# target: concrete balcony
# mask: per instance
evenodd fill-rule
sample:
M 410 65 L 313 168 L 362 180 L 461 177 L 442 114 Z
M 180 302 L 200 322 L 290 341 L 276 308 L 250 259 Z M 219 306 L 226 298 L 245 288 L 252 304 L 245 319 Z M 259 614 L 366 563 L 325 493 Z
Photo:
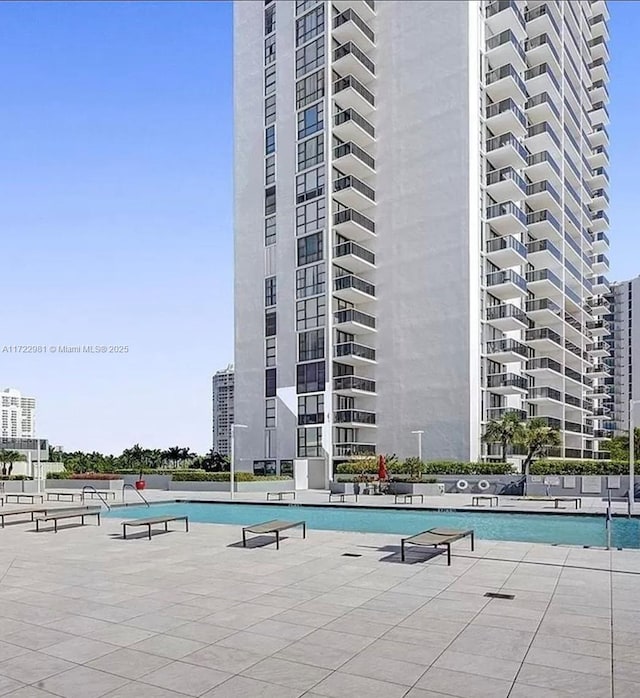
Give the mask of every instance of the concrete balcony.
M 556 323 L 562 315 L 562 310 L 559 304 L 549 298 L 527 299 L 525 306 L 525 310 L 528 317 L 537 324 L 549 324 Z
M 546 151 L 552 154 L 557 162 L 562 151 L 562 147 L 561 142 L 556 132 L 553 128 L 550 122 L 542 122 L 529 127 L 525 140 L 525 144 L 528 150 L 532 153 L 537 153 L 542 151 Z
M 532 182 L 536 182 L 546 180 L 561 182 L 561 172 L 556 160 L 549 152 L 545 151 L 529 155 L 528 158 L 525 172 Z
M 610 292 L 610 284 L 605 276 L 599 275 L 593 278 L 592 290 L 594 294 L 600 295 L 601 294 L 605 294 Z
M 588 135 L 588 139 L 591 146 L 595 147 L 603 145 L 605 146 L 609 144 L 609 135 L 606 126 L 602 125 L 596 125 Z
M 369 346 L 353 342 L 338 343 L 334 347 L 334 357 L 341 363 L 356 367 L 376 365 L 376 350 Z
M 609 124 L 610 120 L 609 113 L 607 108 L 604 102 L 598 102 L 592 106 L 594 107 L 588 112 L 590 121 L 593 126 L 598 125 L 605 125 Z
M 544 406 L 550 403 L 564 403 L 563 394 L 555 388 L 545 386 L 543 387 L 537 387 L 528 389 L 527 402 Z
M 351 308 L 343 310 L 340 310 L 334 313 L 334 324 L 335 328 L 343 332 L 356 335 L 371 333 L 376 331 L 376 319 L 373 315 Z
M 608 251 L 610 246 L 608 236 L 603 232 L 599 232 L 593 236 L 593 249 L 594 253 L 604 253 Z
M 486 140 L 486 157 L 493 167 L 497 169 L 509 166 L 516 169 L 522 169 L 527 163 L 529 152 L 512 133 L 506 133 Z
M 512 0 L 498 0 L 491 3 L 486 7 L 485 16 L 487 26 L 493 34 L 499 34 L 507 30 L 509 30 L 521 40 L 526 36 L 525 21 L 517 3 Z
M 547 210 L 530 213 L 527 216 L 527 223 L 529 231 L 535 238 L 548 238 L 562 240 L 562 234 L 560 224 L 553 214 Z
M 593 82 L 592 86 L 588 90 L 589 95 L 593 104 L 601 103 L 606 104 L 610 102 L 610 97 L 607 86 L 607 82 L 603 80 L 598 80 Z
M 507 414 L 511 413 L 515 414 L 521 422 L 527 420 L 527 412 L 523 410 L 505 406 L 504 407 L 488 408 L 486 412 L 487 421 L 500 420 Z
M 496 203 L 503 203 L 507 201 L 522 201 L 526 196 L 526 181 L 511 167 L 503 167 L 503 168 L 486 173 L 486 191 Z
M 609 158 L 609 154 L 606 146 L 596 146 L 591 153 L 587 155 L 587 160 L 591 167 L 593 168 L 604 167 L 602 168 L 608 167 L 610 161 Z
M 361 19 L 368 23 L 375 19 L 376 15 L 376 4 L 374 0 L 334 0 L 333 4 L 338 11 L 344 12 L 350 9 L 356 12 Z
M 505 235 L 525 232 L 527 228 L 526 221 L 526 214 L 512 202 L 506 202 L 489 206 L 486 210 L 486 218 L 494 231 L 501 235 Z
M 605 189 L 598 189 L 593 191 L 591 201 L 589 202 L 589 206 L 591 210 L 595 210 L 607 208 L 609 207 L 610 200 L 608 194 Z
M 596 317 L 607 314 L 611 314 L 612 310 L 611 306 L 607 300 L 602 295 L 598 295 L 591 298 L 587 301 L 587 304 L 591 314 Z
M 606 0 L 591 0 L 591 10 L 594 17 L 598 15 L 602 15 L 607 22 L 610 17 L 608 9 Z
M 524 49 L 529 65 L 534 66 L 545 63 L 551 65 L 560 75 L 561 60 L 559 51 L 556 47 L 556 43 L 552 34 L 543 33 L 525 41 Z
M 376 413 L 372 411 L 355 409 L 346 409 L 344 410 L 336 410 L 334 413 L 334 424 L 342 426 L 363 427 L 367 427 L 376 428 Z
M 561 280 L 554 272 L 547 268 L 543 268 L 527 272 L 526 275 L 528 290 L 538 296 L 548 298 L 562 298 L 564 294 L 563 285 Z
M 526 98 L 527 94 L 527 89 L 525 84 L 516 69 L 510 65 L 505 65 L 487 73 L 485 80 L 485 91 L 488 97 L 494 102 L 498 102 L 505 99 L 510 98 L 519 103 L 523 102 Z
M 333 181 L 333 193 L 334 199 L 338 201 L 346 207 L 353 208 L 364 211 L 375 206 L 375 191 L 369 186 L 353 175 L 347 175 Z
M 610 81 L 610 77 L 607 65 L 607 59 L 601 57 L 599 58 L 595 58 L 589 65 L 591 78 L 593 82 L 600 80 L 606 82 Z
M 375 46 L 375 34 L 368 22 L 375 15 L 371 11 L 367 11 L 367 5 L 363 2 L 347 2 L 343 0 L 333 4 L 338 9 L 342 9 L 338 6 L 343 5 L 343 10 L 333 18 L 332 37 L 341 43 L 349 41 L 355 41 L 368 50 Z
M 371 177 L 375 174 L 375 161 L 373 157 L 362 148 L 353 142 L 347 142 L 336 146 L 333 151 L 333 165 L 345 175 L 354 175 L 362 180 Z
M 526 202 L 531 209 L 536 210 L 548 209 L 560 213 L 562 209 L 562 203 L 560 195 L 548 180 L 541 180 L 543 181 L 532 183 L 527 186 L 527 197 Z
M 563 257 L 560 251 L 550 240 L 544 239 L 540 239 L 531 242 L 527 244 L 527 261 L 534 266 L 535 269 L 548 268 L 552 268 L 562 264 Z
M 522 309 L 510 303 L 506 303 L 487 307 L 485 314 L 487 324 L 504 332 L 525 330 L 528 325 L 526 314 Z
M 526 263 L 527 254 L 527 250 L 524 244 L 511 235 L 505 236 L 488 240 L 486 244 L 486 257 L 495 265 L 504 268 L 518 266 Z
M 587 42 L 590 49 L 592 58 L 596 60 L 600 59 L 604 61 L 609 61 L 610 57 L 607 45 L 607 39 L 603 36 L 597 36 Z
M 561 336 L 555 331 L 547 327 L 535 328 L 527 330 L 525 334 L 525 339 L 528 345 L 533 349 L 550 353 L 556 353 L 562 355 L 563 351 Z
M 590 378 L 597 379 L 602 379 L 611 377 L 611 369 L 605 364 L 601 363 L 597 363 L 592 366 L 588 367 L 586 373 Z
M 362 148 L 372 148 L 375 143 L 375 127 L 366 119 L 353 109 L 347 109 L 334 115 L 333 128 L 334 135 L 344 142 L 353 142 Z
M 357 242 L 370 239 L 375 237 L 375 223 L 366 216 L 353 209 L 349 208 L 335 213 L 333 219 L 333 226 L 336 232 Z
M 510 132 L 517 136 L 522 136 L 526 133 L 527 125 L 527 121 L 525 115 L 515 102 L 510 97 L 499 102 L 487 106 L 485 114 L 485 124 L 495 136 Z
M 526 85 L 529 94 L 536 95 L 542 93 L 553 95 L 559 100 L 561 92 L 561 87 L 557 77 L 551 67 L 548 63 L 542 63 L 527 70 L 524 75 Z
M 375 98 L 372 92 L 365 87 L 355 76 L 350 74 L 336 80 L 333 84 L 333 93 L 336 104 L 343 110 L 350 108 L 366 116 L 372 113 L 375 109 Z
M 333 69 L 342 75 L 352 74 L 364 85 L 368 85 L 374 81 L 375 77 L 375 64 L 358 46 L 354 41 L 348 41 L 334 49 L 333 54 Z
M 333 261 L 347 271 L 358 273 L 371 271 L 375 269 L 375 254 L 365 247 L 354 242 L 349 241 L 335 245 L 333 249 Z
M 587 345 L 586 349 L 589 354 L 593 357 L 600 358 L 608 357 L 611 352 L 611 347 L 608 343 L 603 341 L 599 341 Z
M 505 30 L 491 37 L 486 40 L 486 56 L 491 67 L 494 68 L 509 64 L 513 65 L 520 70 L 525 70 L 527 62 L 525 51 L 522 46 L 522 37 L 519 38 L 510 28 Z
M 603 274 L 608 272 L 610 268 L 609 259 L 603 254 L 599 254 L 592 257 L 592 272 L 599 274 Z
M 370 302 L 375 300 L 375 286 L 371 283 L 359 277 L 352 274 L 348 274 L 334 279 L 334 296 L 352 304 Z
M 562 366 L 558 361 L 548 357 L 541 357 L 528 360 L 526 364 L 525 370 L 527 374 L 534 377 L 538 380 L 550 381 L 557 384 L 562 385 L 562 379 L 563 373 Z
M 362 395 L 376 395 L 376 384 L 374 380 L 369 379 L 352 375 L 347 375 L 334 378 L 334 392 L 339 394 L 355 396 Z
M 561 35 L 560 26 L 560 20 L 556 8 L 549 3 L 545 3 L 529 9 L 525 14 L 526 30 L 529 36 L 535 37 L 541 34 L 551 35 L 554 39 L 558 40 Z
M 531 352 L 527 346 L 513 339 L 505 338 L 506 339 L 495 340 L 487 342 L 486 347 L 486 355 L 493 361 L 505 364 L 526 362 L 530 356 Z
M 525 104 L 525 111 L 531 125 L 548 122 L 560 131 L 562 118 L 553 97 L 549 93 L 545 92 L 529 98 Z
M 526 377 L 512 373 L 503 373 L 491 374 L 487 376 L 487 390 L 493 393 L 503 395 L 523 395 L 527 393 L 528 387 L 528 381 Z
M 511 300 L 527 296 L 527 284 L 524 278 L 516 272 L 510 269 L 500 271 L 487 274 L 486 281 L 487 291 L 493 296 L 502 300 Z
M 333 450 L 334 457 L 339 458 L 347 458 L 351 459 L 356 458 L 364 458 L 376 455 L 376 445 L 372 443 L 350 442 L 341 442 L 339 443 L 334 443 Z

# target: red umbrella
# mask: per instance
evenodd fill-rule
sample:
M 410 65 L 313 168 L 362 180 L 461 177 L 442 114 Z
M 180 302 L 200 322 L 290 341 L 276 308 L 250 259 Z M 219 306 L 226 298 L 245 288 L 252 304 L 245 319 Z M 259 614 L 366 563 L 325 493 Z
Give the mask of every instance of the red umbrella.
M 386 467 L 386 460 L 384 455 L 380 455 L 378 459 L 378 479 L 382 481 L 388 479 L 388 475 Z

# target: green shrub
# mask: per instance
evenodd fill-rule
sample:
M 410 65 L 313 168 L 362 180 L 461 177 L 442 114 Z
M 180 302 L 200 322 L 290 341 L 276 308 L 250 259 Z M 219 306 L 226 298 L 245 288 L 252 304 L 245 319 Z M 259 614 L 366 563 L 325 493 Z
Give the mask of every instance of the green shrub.
M 629 467 L 627 463 L 614 463 L 607 461 L 600 461 L 578 460 L 571 461 L 557 460 L 540 460 L 533 463 L 530 468 L 530 475 L 623 475 L 628 474 Z
M 10 481 L 24 481 L 33 479 L 29 476 L 25 475 L 12 475 L 10 476 L 0 476 L 0 480 L 5 481 L 9 480 Z
M 105 481 L 118 480 L 122 480 L 121 476 L 111 473 L 94 473 L 75 473 L 71 474 L 70 479 L 91 480 Z
M 171 473 L 173 482 L 186 481 L 197 481 L 226 482 L 230 481 L 230 472 L 207 472 L 200 470 L 187 470 L 185 471 L 174 471 Z M 236 482 L 264 481 L 291 480 L 289 476 L 268 475 L 264 476 L 257 476 L 250 472 L 240 471 L 235 473 L 234 478 Z

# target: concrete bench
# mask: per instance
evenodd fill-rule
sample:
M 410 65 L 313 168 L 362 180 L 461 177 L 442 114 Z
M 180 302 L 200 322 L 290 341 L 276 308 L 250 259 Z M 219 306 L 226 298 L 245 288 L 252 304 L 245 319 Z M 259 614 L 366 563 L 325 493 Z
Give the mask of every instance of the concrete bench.
M 287 496 L 291 496 L 295 501 L 296 497 L 296 492 L 293 490 L 287 490 L 285 491 L 279 491 L 267 492 L 266 497 L 267 501 L 274 499 L 281 501 Z
M 58 521 L 61 520 L 76 518 L 81 518 L 81 525 L 85 526 L 85 517 L 90 516 L 96 516 L 98 525 L 100 525 L 101 509 L 93 507 L 79 507 L 72 509 L 68 509 L 50 510 L 45 513 L 35 517 L 36 531 L 40 532 L 40 522 L 44 523 L 52 521 L 54 524 L 54 532 L 58 532 Z
M 400 499 L 400 503 L 406 504 L 408 502 L 413 504 L 413 500 L 419 498 L 420 503 L 424 503 L 424 495 L 420 493 L 407 493 L 403 494 L 395 494 L 394 499 L 394 503 L 398 504 Z
M 358 503 L 358 494 L 352 493 L 343 493 L 331 492 L 329 495 L 329 502 L 333 501 L 333 497 L 338 497 L 340 502 L 345 502 L 347 497 L 354 497 L 354 501 Z
M 133 527 L 146 526 L 148 530 L 148 539 L 151 540 L 152 536 L 152 526 L 160 524 L 164 524 L 164 531 L 168 533 L 168 523 L 174 521 L 185 521 L 185 532 L 189 532 L 188 516 L 184 515 L 179 516 L 162 516 L 131 520 L 122 522 L 123 532 L 123 538 L 126 539 L 127 527 Z
M 306 538 L 306 522 L 302 521 L 294 522 L 278 520 L 274 520 L 245 527 L 242 529 L 243 547 L 246 547 L 246 533 L 263 534 L 275 534 L 276 540 L 276 549 L 279 549 L 280 537 L 281 532 L 290 528 L 302 526 L 303 532 L 303 538 Z
M 493 506 L 493 502 L 495 501 L 495 507 L 499 506 L 499 497 L 496 495 L 477 495 L 472 497 L 472 501 L 471 506 L 480 506 L 480 501 L 489 500 L 489 507 Z
M 444 546 L 447 550 L 447 564 L 451 566 L 451 543 L 468 536 L 471 538 L 471 550 L 474 551 L 474 530 L 458 530 L 434 528 L 407 538 L 401 539 L 401 560 L 405 562 L 405 544 L 411 544 L 419 546 L 437 547 Z
M 37 507 L 32 507 L 9 510 L 0 510 L 0 524 L 1 528 L 5 528 L 5 517 L 19 515 L 30 514 L 30 522 L 34 522 L 34 515 L 38 513 L 43 514 L 50 510 L 43 506 L 35 506 Z

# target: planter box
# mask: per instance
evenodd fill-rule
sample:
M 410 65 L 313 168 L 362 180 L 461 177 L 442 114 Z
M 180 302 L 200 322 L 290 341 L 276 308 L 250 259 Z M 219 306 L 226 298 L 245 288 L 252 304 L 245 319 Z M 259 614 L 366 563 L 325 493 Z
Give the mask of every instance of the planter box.
M 295 481 L 292 479 L 288 480 L 261 481 L 235 482 L 235 492 L 273 492 L 291 490 L 295 490 Z
M 441 483 L 397 482 L 392 484 L 392 489 L 395 494 L 421 494 L 425 496 L 440 496 L 445 494 L 445 485 Z
M 36 481 L 30 480 L 4 480 L 2 481 L 5 493 L 23 492 L 28 493 L 36 493 L 38 490 Z
M 235 482 L 234 492 L 263 492 L 272 491 L 293 490 L 295 486 L 293 478 L 289 480 Z M 229 492 L 230 488 L 230 482 L 206 481 L 169 481 L 169 491 L 188 491 L 211 492 Z
M 81 489 L 85 486 L 91 486 L 98 490 L 110 490 L 121 491 L 124 483 L 123 479 L 113 480 L 74 479 L 46 479 L 46 489 Z
M 142 478 L 146 484 L 146 489 L 150 489 L 169 490 L 169 484 L 171 481 L 171 475 L 162 475 L 150 474 L 148 475 L 143 475 Z M 135 482 L 139 479 L 139 475 L 123 475 L 123 483 L 135 486 Z

